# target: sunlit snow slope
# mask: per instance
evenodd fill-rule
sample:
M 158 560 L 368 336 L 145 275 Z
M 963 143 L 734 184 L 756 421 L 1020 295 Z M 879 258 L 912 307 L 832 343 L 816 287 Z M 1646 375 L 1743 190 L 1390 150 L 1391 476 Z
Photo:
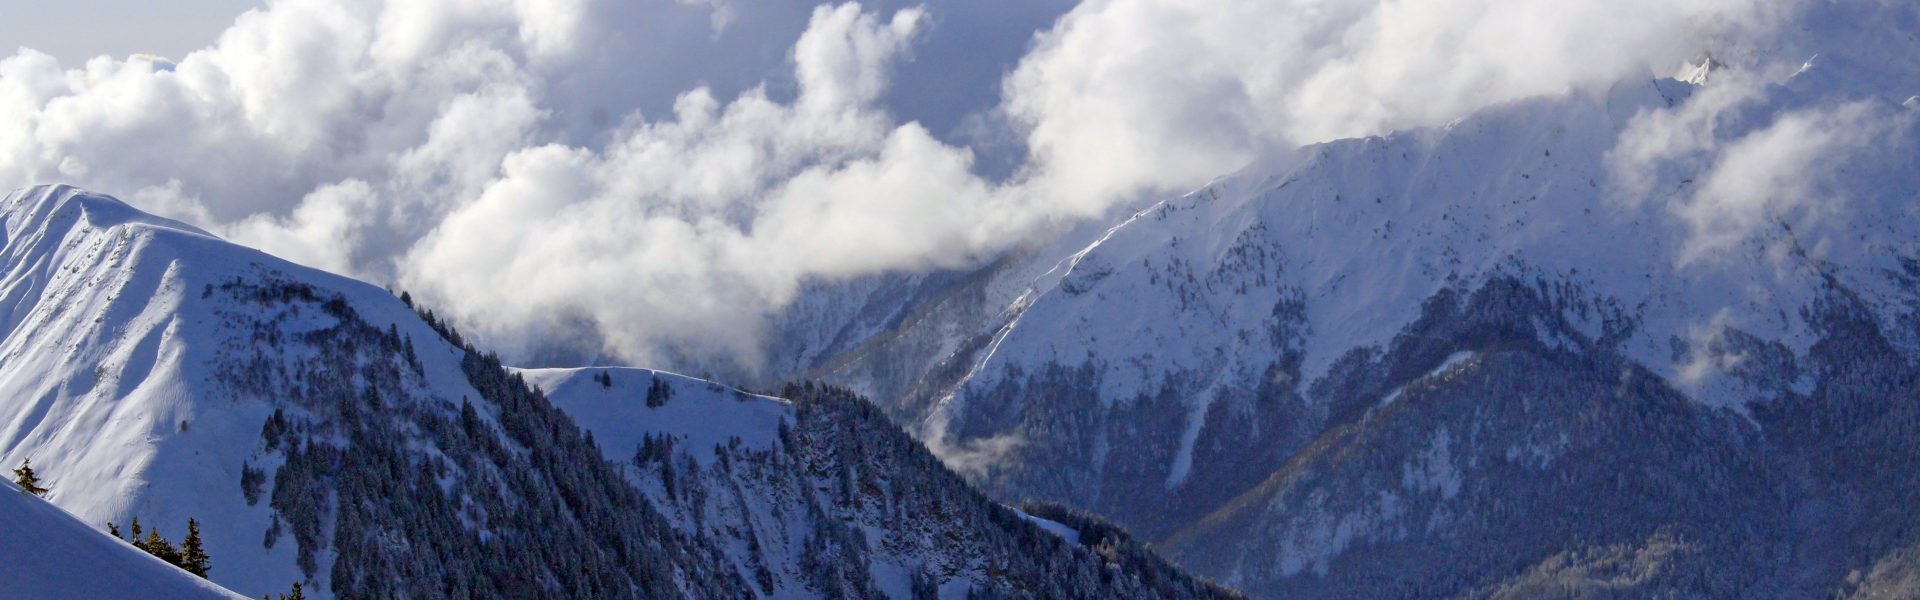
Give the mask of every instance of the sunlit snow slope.
M 510 384 L 476 391 L 469 378 L 487 372 L 466 350 L 454 347 L 389 292 L 368 284 L 298 266 L 213 237 L 187 225 L 146 215 L 115 200 L 64 186 L 43 186 L 11 193 L 0 205 L 4 225 L 0 309 L 0 460 L 11 465 L 29 457 L 51 490 L 48 499 L 97 529 L 137 517 L 177 540 L 188 517 L 199 518 L 213 565 L 211 579 L 251 595 L 285 590 L 303 580 L 311 597 L 373 584 L 400 593 L 419 585 L 516 589 L 505 568 L 470 556 L 521 527 L 540 526 L 549 543 L 584 543 L 591 537 L 566 521 L 601 509 L 632 514 L 633 530 L 604 536 L 643 536 L 648 512 L 591 493 L 566 516 L 550 512 L 524 494 L 553 494 L 581 477 L 548 480 L 559 469 L 592 471 L 592 464 L 536 464 L 507 479 L 503 468 L 568 441 L 568 428 L 535 438 L 497 428 L 510 417 L 539 423 L 555 418 L 513 398 Z M 366 476 L 393 468 L 388 462 L 429 474 L 439 489 Z M 413 545 L 410 564 L 381 558 L 396 539 Z M 697 580 L 700 567 L 693 562 L 659 561 L 657 567 Z M 478 406 L 476 424 L 449 432 L 449 423 L 461 423 L 463 402 Z M 616 560 L 595 550 L 568 560 Z M 568 575 L 557 571 L 541 586 L 561 585 Z
M 378 293 L 321 273 L 291 267 L 260 253 L 234 247 L 189 226 L 143 214 L 115 200 L 57 185 L 11 193 L 0 205 L 5 224 L 0 299 L 0 407 L 0 460 L 12 465 L 30 457 L 52 490 L 49 499 L 98 529 L 137 516 L 175 538 L 189 515 L 201 519 L 210 552 L 219 558 L 211 577 L 248 592 L 284 591 L 297 579 L 290 544 L 272 551 L 259 548 L 271 513 L 265 506 L 247 506 L 239 492 L 240 470 L 273 406 L 267 399 L 232 393 L 217 377 L 220 356 L 249 341 L 225 327 L 225 312 L 238 308 L 202 293 L 226 278 L 272 265 L 352 291 Z
M 242 598 L 238 595 L 162 561 L 126 543 L 99 532 L 51 504 L 26 494 L 11 483 L 0 484 L 0 542 L 0 581 L 5 581 L 4 595 L 21 598 L 115 598 L 131 600 L 222 599 Z

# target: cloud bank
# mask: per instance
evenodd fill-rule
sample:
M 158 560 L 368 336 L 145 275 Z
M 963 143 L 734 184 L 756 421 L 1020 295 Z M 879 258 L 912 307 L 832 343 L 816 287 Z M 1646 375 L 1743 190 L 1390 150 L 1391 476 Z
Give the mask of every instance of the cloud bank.
M 0 185 L 66 181 L 105 191 L 291 259 L 410 289 L 496 345 L 510 349 L 577 340 L 634 363 L 758 362 L 761 328 L 807 281 L 975 263 L 1018 243 L 1155 194 L 1191 187 L 1238 168 L 1271 148 L 1439 123 L 1492 104 L 1672 69 L 1710 45 L 1761 37 L 1783 19 L 1788 5 L 1752 0 L 1447 0 L 1084 0 L 1037 34 L 982 36 L 1018 45 L 980 50 L 1013 56 L 989 106 L 939 118 L 993 131 L 967 139 L 1009 139 L 1008 149 L 979 147 L 905 117 L 922 98 L 896 82 L 935 82 L 947 63 L 922 66 L 915 51 L 934 31 L 993 22 L 994 3 L 940 2 L 891 10 L 854 4 L 756 7 L 727 1 L 490 0 L 481 2 L 285 0 L 242 16 L 210 47 L 172 64 L 99 58 L 73 69 L 28 49 L 0 64 Z M 674 56 L 651 35 L 693 23 L 700 37 L 769 32 L 754 12 L 797 9 L 805 15 L 797 37 L 778 42 L 780 69 L 760 70 L 761 46 L 710 56 Z M 662 91 L 658 72 L 712 66 L 711 84 Z M 1749 168 L 1782 158 L 1758 137 L 1753 148 L 1723 156 L 1724 168 Z M 1012 152 L 1007 173 L 983 177 L 982 154 Z M 1702 212 L 1727 203 L 1699 199 Z

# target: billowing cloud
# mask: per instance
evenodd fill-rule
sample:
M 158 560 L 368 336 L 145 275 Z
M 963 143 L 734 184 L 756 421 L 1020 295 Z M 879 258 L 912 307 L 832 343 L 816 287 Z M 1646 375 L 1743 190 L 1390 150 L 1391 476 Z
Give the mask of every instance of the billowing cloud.
M 1046 171 L 1052 195 L 1094 205 L 1141 187 L 1179 187 L 1219 175 L 1273 145 L 1295 145 L 1441 123 L 1485 106 L 1677 67 L 1719 37 L 1744 37 L 1775 24 L 1793 3 L 1746 0 L 1655 0 L 1536 2 L 1525 0 L 1307 0 L 1191 2 L 1156 0 L 1089 0 L 1061 19 L 1007 81 L 1008 111 L 1030 130 L 1034 169 Z
M 1013 49 L 979 49 L 1011 57 L 992 105 L 937 117 L 996 147 L 971 148 L 913 118 L 896 81 L 937 82 L 963 53 L 945 45 L 930 58 L 915 51 L 928 36 L 992 22 L 993 3 L 939 2 L 916 8 L 752 6 L 720 0 L 489 0 L 478 2 L 284 0 L 241 17 L 213 46 L 174 62 L 97 59 L 73 69 L 29 50 L 0 61 L 0 184 L 66 181 L 105 191 L 293 259 L 408 288 L 499 347 L 581 340 L 633 362 L 667 366 L 722 360 L 755 363 L 763 318 L 791 301 L 804 282 L 896 270 L 966 266 L 1062 225 L 1233 171 L 1270 148 L 1447 121 L 1483 106 L 1675 67 L 1702 51 L 1763 32 L 1794 4 L 1745 0 L 1448 0 L 1085 0 L 1040 33 L 1002 36 Z M 1753 149 L 1717 156 L 1726 170 L 1795 158 L 1767 151 L 1773 138 L 1754 138 Z M 664 40 L 676 35 L 718 40 L 738 51 L 679 57 Z M 796 14 L 790 38 L 759 14 Z M 980 155 L 1007 153 L 1015 168 L 981 168 Z M 1821 120 L 1805 126 L 1777 136 L 1817 133 Z M 1713 198 L 1740 196 L 1730 179 Z
M 1830 108 L 1801 110 L 1785 113 L 1766 127 L 1727 144 L 1698 185 L 1697 192 L 1675 209 L 1693 232 L 1679 259 L 1683 263 L 1693 262 L 1739 242 L 1753 232 L 1776 223 L 1794 223 L 1806 228 L 1843 209 L 1846 198 L 1836 195 L 1833 178 L 1843 176 L 1842 166 L 1858 153 L 1868 151 L 1898 136 L 1905 127 L 1905 115 L 1880 114 L 1868 102 L 1853 102 Z
M 1737 129 L 1735 109 L 1753 104 L 1761 98 L 1765 83 L 1746 73 L 1720 73 L 1707 85 L 1697 90 L 1678 106 L 1659 110 L 1644 110 L 1630 119 L 1606 157 L 1614 184 L 1613 195 L 1615 200 L 1636 208 L 1658 196 L 1656 187 L 1666 182 L 1679 181 L 1706 168 L 1729 131 Z
M 1824 60 L 1754 65 L 1745 70 L 1715 72 L 1710 80 L 1672 107 L 1644 110 L 1629 119 L 1607 156 L 1613 198 L 1629 209 L 1651 208 L 1666 213 L 1682 227 L 1685 237 L 1674 259 L 1681 266 L 1716 262 L 1709 259 L 1748 258 L 1747 254 L 1728 250 L 1757 239 L 1776 260 L 1791 252 L 1816 252 L 1828 234 L 1847 235 L 1825 227 L 1853 201 L 1848 194 L 1874 188 L 1889 168 L 1874 157 L 1900 154 L 1910 139 L 1916 116 L 1911 108 L 1894 104 L 1878 78 L 1864 78 L 1839 85 Z
M 998 189 L 970 175 L 968 152 L 939 143 L 918 125 L 894 125 L 872 104 L 884 89 L 890 63 L 900 58 L 924 16 L 918 10 L 901 11 L 884 20 L 853 5 L 820 8 L 793 51 L 799 92 L 791 102 L 776 102 L 757 89 L 723 105 L 704 89 L 682 95 L 671 120 L 631 123 L 604 150 L 550 145 L 514 152 L 474 202 L 453 211 L 401 261 L 401 280 L 434 298 L 460 298 L 466 314 L 497 327 L 543 327 L 557 316 L 592 324 L 621 355 L 648 359 L 652 339 L 704 340 L 705 348 L 752 360 L 757 347 L 759 316 L 791 299 L 804 277 L 849 275 L 941 263 L 953 266 L 972 260 L 1014 232 L 993 229 Z M 515 338 L 538 332 L 508 331 Z

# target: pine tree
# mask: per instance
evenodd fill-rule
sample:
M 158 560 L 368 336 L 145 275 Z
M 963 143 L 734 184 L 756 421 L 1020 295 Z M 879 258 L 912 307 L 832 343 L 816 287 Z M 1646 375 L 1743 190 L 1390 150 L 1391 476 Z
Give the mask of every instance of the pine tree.
M 23 491 L 43 498 L 49 490 L 39 485 L 40 479 L 30 466 L 30 459 L 23 459 L 22 465 L 13 471 L 16 477 L 15 482 Z
M 171 542 L 161 536 L 158 530 L 150 530 L 144 541 L 144 549 L 151 554 L 170 564 L 181 566 L 181 555 Z
M 185 570 L 206 579 L 210 567 L 210 558 L 204 550 L 196 519 L 190 518 L 188 524 L 188 533 L 181 543 L 180 566 Z
M 665 383 L 656 377 L 649 386 L 645 401 L 646 406 L 650 408 L 657 408 L 665 405 L 672 395 L 672 389 L 669 384 Z
M 283 593 L 278 595 L 278 600 L 306 600 L 303 592 L 301 583 L 295 582 L 292 587 L 291 594 Z M 271 594 L 263 594 L 262 600 L 276 600 Z
M 111 522 L 107 522 L 109 534 L 118 539 L 123 537 L 121 532 L 117 524 Z

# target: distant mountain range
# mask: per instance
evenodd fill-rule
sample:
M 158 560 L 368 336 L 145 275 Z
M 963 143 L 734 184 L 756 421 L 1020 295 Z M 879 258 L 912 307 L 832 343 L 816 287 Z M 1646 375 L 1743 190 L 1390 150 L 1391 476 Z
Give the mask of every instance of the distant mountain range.
M 835 351 L 797 361 L 800 373 L 865 392 L 992 496 L 1051 500 L 1112 518 L 1192 570 L 1263 598 L 1591 595 L 1753 597 L 1912 593 L 1914 522 L 1895 508 L 1920 501 L 1920 484 L 1906 467 L 1920 451 L 1913 413 L 1920 395 L 1920 222 L 1920 67 L 1903 57 L 1920 50 L 1914 6 L 1833 2 L 1808 9 L 1799 34 L 1755 54 L 1806 65 L 1775 80 L 1708 58 L 1677 78 L 1656 76 L 1489 108 L 1443 126 L 1322 144 L 1279 154 L 1192 193 L 1149 206 L 1109 229 L 1079 232 L 969 273 L 877 277 L 817 291 L 822 306 L 892 306 L 829 319 L 812 303 L 789 314 L 790 348 L 831 338 Z M 1627 147 L 1657 118 L 1708 139 L 1664 140 L 1681 159 L 1635 163 Z
M 454 329 L 378 287 L 288 263 L 75 188 L 47 185 L 10 194 L 0 206 L 5 225 L 0 388 L 0 458 L 12 465 L 30 457 L 54 504 L 98 529 L 140 518 L 152 525 L 200 521 L 215 583 L 249 594 L 283 593 L 301 581 L 308 597 L 965 597 L 1224 597 L 1232 594 L 1191 578 L 1096 519 L 1075 529 L 998 504 L 974 491 L 862 399 L 825 387 L 790 388 L 791 401 L 747 394 L 706 381 L 630 369 L 516 372 L 464 341 Z M 219 592 L 96 532 L 88 532 L 43 501 L 21 495 L 5 502 L 8 531 L 47 532 L 51 545 L 136 565 L 124 578 L 71 582 L 75 592 L 153 578 L 135 597 L 189 589 Z M 85 573 L 8 558 L 4 577 L 51 591 Z
M 717 376 L 760 391 L 641 368 L 513 369 L 404 295 L 286 262 L 72 187 L 15 191 L 0 206 L 0 462 L 33 461 L 51 492 L 45 501 L 0 488 L 0 523 L 46 537 L 51 561 L 102 560 L 128 577 L 90 579 L 50 562 L 0 560 L 0 579 L 138 597 L 128 582 L 150 580 L 165 597 L 223 594 L 94 531 L 135 517 L 170 527 L 197 517 L 214 560 L 211 581 L 251 596 L 304 584 L 310 596 L 1085 598 L 1796 597 L 1920 597 L 1920 344 L 1920 50 L 1920 6 L 1892 1 L 1809 2 L 1770 47 L 1713 48 L 1686 70 L 1493 106 L 1443 125 L 1281 151 L 1192 192 L 1007 253 L 980 268 L 811 282 L 771 329 L 761 370 Z

